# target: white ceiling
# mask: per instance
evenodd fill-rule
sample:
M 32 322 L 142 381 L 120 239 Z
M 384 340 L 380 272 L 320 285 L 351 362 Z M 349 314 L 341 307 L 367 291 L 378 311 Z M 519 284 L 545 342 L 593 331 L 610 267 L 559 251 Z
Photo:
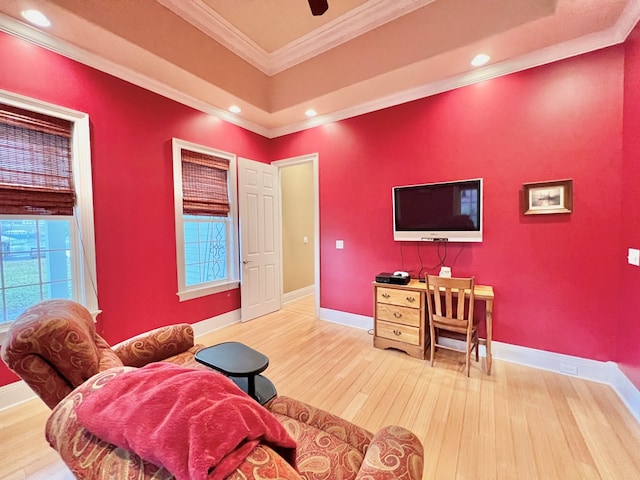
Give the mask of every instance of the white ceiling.
M 0 30 L 17 35 L 64 55 L 214 115 L 270 138 L 438 93 L 450 89 L 623 42 L 640 17 L 640 0 L 329 0 L 329 10 L 321 17 L 312 16 L 306 0 L 67 0 L 12 0 L 0 2 Z M 38 8 L 53 21 L 50 28 L 31 27 L 19 15 L 26 8 Z M 468 63 L 477 52 L 491 55 L 490 64 L 474 70 Z M 320 115 L 308 120 L 303 113 L 311 107 Z M 236 115 L 227 111 L 230 105 L 239 105 L 243 111 Z

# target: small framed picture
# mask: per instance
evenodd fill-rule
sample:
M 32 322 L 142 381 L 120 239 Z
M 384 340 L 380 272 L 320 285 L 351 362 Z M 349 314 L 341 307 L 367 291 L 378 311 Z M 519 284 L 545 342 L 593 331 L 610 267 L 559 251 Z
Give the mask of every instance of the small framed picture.
M 523 214 L 527 215 L 538 214 L 547 214 L 572 213 L 572 207 L 573 183 L 572 179 L 566 179 L 564 180 L 559 180 L 543 182 L 527 183 L 523 184 L 522 197 L 522 206 Z

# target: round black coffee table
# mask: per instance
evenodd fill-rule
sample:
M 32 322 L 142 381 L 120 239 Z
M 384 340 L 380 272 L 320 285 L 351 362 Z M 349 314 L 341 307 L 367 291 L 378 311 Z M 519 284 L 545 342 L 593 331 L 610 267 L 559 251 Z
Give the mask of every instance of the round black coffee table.
M 213 346 L 204 348 L 195 353 L 195 357 L 197 361 L 226 375 L 244 391 L 261 404 L 265 404 L 277 394 L 275 387 L 270 380 L 260 374 L 268 367 L 269 363 L 268 357 L 240 342 L 225 342 Z

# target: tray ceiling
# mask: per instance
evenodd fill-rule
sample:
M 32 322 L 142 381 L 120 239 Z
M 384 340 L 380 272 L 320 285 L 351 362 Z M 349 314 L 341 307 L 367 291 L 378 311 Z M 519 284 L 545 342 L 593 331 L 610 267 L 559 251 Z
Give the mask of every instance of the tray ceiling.
M 29 40 L 64 55 L 269 137 L 273 137 L 420 98 L 464 85 L 623 42 L 640 17 L 640 0 L 405 0 L 329 0 L 329 9 L 323 16 L 313 17 L 305 0 L 49 0 L 18 0 L 0 3 L 0 29 Z M 29 26 L 19 13 L 26 8 L 37 8 L 50 18 L 52 25 L 46 29 Z M 488 65 L 474 69 L 469 61 L 480 52 L 491 56 Z M 309 120 L 304 113 L 310 107 L 319 113 Z M 233 104 L 243 111 L 233 115 L 227 110 Z

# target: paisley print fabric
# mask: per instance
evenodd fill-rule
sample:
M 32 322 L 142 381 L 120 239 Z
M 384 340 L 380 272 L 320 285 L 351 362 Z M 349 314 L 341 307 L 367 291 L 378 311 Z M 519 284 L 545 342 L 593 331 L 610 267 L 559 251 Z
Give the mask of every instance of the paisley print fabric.
M 178 324 L 158 328 L 154 330 L 153 336 L 144 333 L 113 346 L 113 350 L 125 365 L 130 366 L 141 367 L 149 363 L 161 361 L 182 353 L 194 346 L 194 332 L 192 327 L 187 324 Z
M 5 338 L 1 351 L 3 360 L 30 385 L 53 410 L 46 427 L 46 438 L 78 479 L 167 480 L 175 478 L 164 467 L 146 462 L 132 452 L 120 449 L 89 433 L 77 420 L 76 409 L 88 395 L 116 376 L 151 362 L 167 361 L 192 368 L 208 368 L 194 360 L 194 353 L 203 346 L 193 344 L 193 329 L 187 324 L 163 327 L 120 343 L 112 348 L 97 334 L 90 313 L 81 305 L 65 300 L 51 300 L 36 305 L 25 312 L 14 324 Z M 418 438 L 408 430 L 395 426 L 386 427 L 374 434 L 334 415 L 290 398 L 276 397 L 266 405 L 297 443 L 297 471 L 275 452 L 264 445 L 259 445 L 228 478 L 235 480 L 289 479 L 322 480 L 336 479 L 379 480 L 396 479 L 421 480 L 423 467 L 423 448 Z
M 120 449 L 92 435 L 78 423 L 75 411 L 86 396 L 112 378 L 152 362 L 167 361 L 192 368 L 206 368 L 194 360 L 194 353 L 203 346 L 195 345 L 193 329 L 186 324 L 163 327 L 127 340 L 111 348 L 97 332 L 91 315 L 83 306 L 69 300 L 49 300 L 32 306 L 16 320 L 7 334 L 1 348 L 2 358 L 12 370 L 22 377 L 53 411 L 46 428 L 47 439 L 79 479 L 173 479 L 172 474 L 162 467 L 146 462 L 131 452 Z M 230 477 L 235 480 L 268 478 L 318 480 L 325 479 L 420 479 L 422 474 L 423 451 L 419 440 L 410 432 L 400 427 L 386 427 L 375 435 L 338 417 L 293 399 L 280 397 L 271 401 L 267 406 L 298 444 L 297 457 L 298 472 L 272 450 L 263 445 L 258 446 Z
M 285 427 L 288 432 L 299 445 L 297 461 L 298 472 L 307 480 L 339 478 L 345 480 L 354 479 L 358 473 L 373 434 L 349 422 L 331 414 L 290 398 L 284 397 L 278 397 L 266 406 Z
M 418 438 L 410 431 L 400 426 L 386 426 L 375 434 L 368 448 L 363 462 L 358 473 L 358 479 L 370 478 L 379 480 L 386 479 L 403 479 L 408 480 L 422 478 L 424 464 L 423 463 L 424 454 L 422 445 Z
M 418 438 L 411 432 L 399 426 L 386 427 L 374 435 L 367 431 L 341 418 L 290 398 L 278 397 L 268 404 L 267 408 L 278 418 L 298 444 L 297 464 L 299 473 L 307 480 L 352 479 L 421 479 L 423 470 L 423 448 Z
M 342 442 L 350 445 L 364 455 L 373 435 L 364 429 L 345 420 L 339 417 L 294 399 L 286 397 L 277 397 L 266 406 L 271 412 L 280 416 L 284 421 L 288 419 L 305 426 L 305 424 L 332 435 Z
M 120 343 L 113 349 L 96 331 L 92 316 L 85 307 L 73 301 L 60 299 L 43 301 L 27 309 L 11 326 L 0 349 L 3 361 L 35 391 L 51 409 L 75 388 L 97 373 L 113 367 L 126 365 L 139 366 L 160 360 L 173 361 L 180 364 L 196 364 L 192 354 L 203 346 L 194 346 L 194 332 L 190 325 L 182 324 L 159 328 Z
M 37 304 L 27 309 L 11 326 L 3 342 L 1 349 L 3 361 L 18 375 L 52 408 L 73 389 L 104 368 L 123 364 L 104 340 L 96 333 L 93 319 L 88 311 L 81 305 L 68 300 L 49 300 Z
M 328 479 L 389 480 L 394 479 L 421 480 L 423 468 L 423 452 L 421 443 L 413 433 L 401 427 L 393 426 L 385 427 L 374 435 L 359 427 L 328 413 L 290 398 L 278 397 L 266 406 L 282 423 L 298 444 L 297 454 L 298 472 L 272 449 L 264 445 L 257 446 L 240 466 L 227 478 L 233 480 L 261 480 L 265 479 L 296 480 Z M 99 373 L 80 386 L 54 408 L 46 426 L 46 438 L 78 479 L 97 480 L 174 480 L 172 474 L 163 467 L 146 462 L 132 452 L 120 449 L 92 435 L 77 420 L 76 409 L 90 394 L 117 376 L 131 371 L 134 367 L 117 367 Z
M 134 367 L 118 367 L 99 373 L 77 389 L 54 408 L 46 426 L 46 437 L 48 442 L 60 455 L 73 474 L 80 480 L 173 480 L 174 476 L 164 468 L 145 461 L 132 452 L 117 448 L 113 445 L 101 440 L 89 432 L 77 421 L 76 409 L 90 394 L 117 376 L 131 371 Z M 278 478 L 284 480 L 301 478 L 287 462 L 270 448 L 261 445 L 256 447 L 240 466 L 228 478 L 233 480 Z

